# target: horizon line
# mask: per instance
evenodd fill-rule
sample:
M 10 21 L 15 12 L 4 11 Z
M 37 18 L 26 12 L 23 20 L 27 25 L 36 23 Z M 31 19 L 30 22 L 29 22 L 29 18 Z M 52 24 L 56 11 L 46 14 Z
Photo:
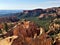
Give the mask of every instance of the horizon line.
M 42 8 L 38 8 L 26 9 L 0 9 L 1 10 L 29 10 L 40 9 L 45 9 L 52 8 L 56 8 L 60 7 L 60 6 L 54 6 L 52 7 Z

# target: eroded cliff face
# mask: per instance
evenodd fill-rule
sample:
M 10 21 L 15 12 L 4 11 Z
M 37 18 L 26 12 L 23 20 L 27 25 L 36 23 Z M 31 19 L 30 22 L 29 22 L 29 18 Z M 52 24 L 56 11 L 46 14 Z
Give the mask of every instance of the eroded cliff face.
M 60 42 L 59 38 L 60 39 L 58 35 L 59 35 L 60 32 L 57 31 L 59 31 L 60 31 L 60 25 L 60 24 L 56 22 L 59 20 L 60 20 L 59 18 L 57 18 L 53 20 L 53 23 L 52 21 L 49 27 L 49 30 L 48 31 L 44 31 L 46 30 L 42 27 L 38 27 L 38 25 L 37 25 L 33 22 L 25 20 L 21 22 L 19 22 L 14 26 L 12 30 L 8 31 L 5 35 L 4 33 L 4 39 L 1 40 L 5 43 L 6 41 L 6 45 L 51 45 L 55 44 L 56 45 L 60 45 L 59 41 Z M 10 38 L 14 37 L 17 36 L 17 37 L 16 39 L 15 37 L 11 43 L 11 39 L 9 38 L 7 42 L 6 38 L 10 37 L 12 37 Z M 56 36 L 52 38 L 50 34 L 52 33 L 55 33 L 57 34 L 54 35 Z M 1 45 L 3 45 L 2 42 Z M 58 33 L 56 33 L 56 32 L 58 32 Z M 5 41 L 4 42 L 4 40 L 5 40 Z M 10 41 L 9 42 L 9 40 L 10 40 Z
M 3 44 L 10 45 L 60 45 L 60 36 L 59 38 L 60 34 L 59 36 L 60 32 L 60 7 L 56 8 L 54 8 L 42 9 L 28 10 L 26 10 L 19 15 L 23 18 L 24 16 L 24 18 L 27 17 L 36 17 L 40 19 L 52 17 L 50 18 L 54 18 L 52 21 L 51 19 L 47 32 L 44 27 L 38 26 L 35 22 L 26 20 L 14 22 L 9 22 L 12 23 L 13 23 L 13 25 L 11 28 L 10 26 L 7 32 L 5 31 L 6 32 L 2 33 L 2 35 L 0 35 L 0 37 L 2 37 L 4 38 L 0 40 L 2 40 L 0 43 L 1 45 L 5 45 Z M 3 29 L 2 31 L 3 32 L 4 30 L 3 28 L 5 27 L 1 24 L 0 25 L 0 29 Z M 17 38 L 14 38 L 12 42 L 11 41 L 12 37 L 14 37 L 17 36 Z M 12 17 L 13 21 L 16 21 L 14 19 L 16 18 Z M 9 23 L 7 23 L 8 25 L 9 27 Z M 24 15 L 23 17 L 21 16 Z M 44 21 L 44 20 L 43 19 L 43 21 Z M 40 24 L 40 23 L 39 22 L 39 24 Z M 48 24 L 48 23 L 47 22 L 47 24 Z M 6 40 L 6 38 L 7 38 L 7 39 Z M 3 43 L 4 41 L 4 44 Z
M 23 15 L 25 14 L 25 17 L 32 17 L 33 16 L 33 17 L 39 16 L 39 18 L 50 17 L 51 16 L 51 17 L 57 17 L 57 16 L 60 16 L 60 7 L 53 7 L 53 8 L 48 8 L 48 9 L 35 9 L 35 10 L 25 10 L 23 11 Z M 43 15 L 43 16 L 42 15 Z M 41 17 L 42 16 L 42 17 Z

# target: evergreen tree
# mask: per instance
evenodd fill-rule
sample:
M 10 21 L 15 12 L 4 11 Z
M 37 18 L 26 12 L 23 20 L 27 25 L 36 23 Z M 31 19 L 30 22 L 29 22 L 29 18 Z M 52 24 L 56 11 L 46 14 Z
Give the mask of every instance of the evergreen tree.
M 1 35 L 2 31 L 0 28 L 0 33 Z
M 8 27 L 7 23 L 4 23 L 4 28 L 6 32 L 8 31 Z

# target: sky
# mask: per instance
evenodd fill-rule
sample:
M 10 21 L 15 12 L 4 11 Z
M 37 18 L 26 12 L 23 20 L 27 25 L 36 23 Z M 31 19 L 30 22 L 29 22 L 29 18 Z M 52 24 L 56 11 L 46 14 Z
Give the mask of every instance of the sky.
M 0 0 L 0 10 L 29 10 L 39 8 L 44 8 L 42 9 L 54 7 L 59 7 L 60 5 L 60 0 Z

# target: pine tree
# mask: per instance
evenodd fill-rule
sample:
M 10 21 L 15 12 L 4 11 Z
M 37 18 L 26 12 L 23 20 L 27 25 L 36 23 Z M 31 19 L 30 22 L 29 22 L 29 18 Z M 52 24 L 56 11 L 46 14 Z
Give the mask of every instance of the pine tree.
M 4 28 L 6 32 L 8 31 L 8 27 L 7 23 L 4 23 Z

